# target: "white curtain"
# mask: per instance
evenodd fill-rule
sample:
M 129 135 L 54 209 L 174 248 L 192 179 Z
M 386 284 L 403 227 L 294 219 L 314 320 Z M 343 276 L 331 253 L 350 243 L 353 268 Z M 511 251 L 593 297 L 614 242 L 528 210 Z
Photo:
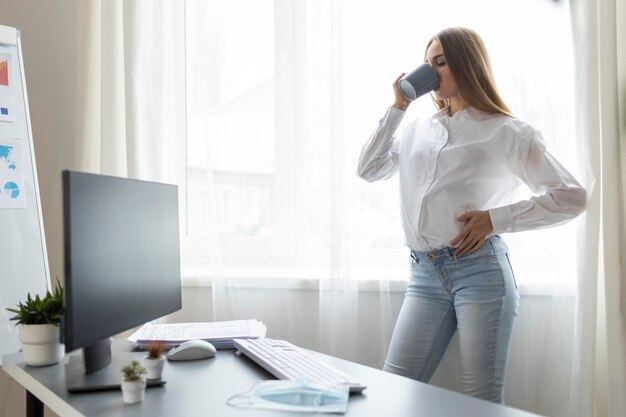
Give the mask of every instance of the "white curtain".
M 577 128 L 592 169 L 592 175 L 599 181 L 590 199 L 584 232 L 581 238 L 583 245 L 578 255 L 579 276 L 570 403 L 570 416 L 622 416 L 626 415 L 626 316 L 624 307 L 626 303 L 626 270 L 623 263 L 626 254 L 624 196 L 625 150 L 623 144 L 626 137 L 626 8 L 622 0 L 591 0 L 587 1 L 571 1 L 571 19 L 575 45 Z
M 77 50 L 76 145 L 75 164 L 78 169 L 91 172 L 142 179 L 183 184 L 182 177 L 185 151 L 184 62 L 184 5 L 178 2 L 158 1 L 88 0 L 76 2 L 77 26 Z
M 343 88 L 341 2 L 287 1 L 246 3 L 251 13 L 236 17 L 256 37 L 239 39 L 224 22 L 233 17 L 232 8 L 219 1 L 188 1 L 187 15 L 190 37 L 202 40 L 199 56 L 189 55 L 190 110 L 188 131 L 192 142 L 199 137 L 201 143 L 190 157 L 190 182 L 198 171 L 201 184 L 189 195 L 188 212 L 199 195 L 204 194 L 198 221 L 191 218 L 184 253 L 198 253 L 188 261 L 202 264 L 201 268 L 185 267 L 185 284 L 189 286 L 211 285 L 214 320 L 257 318 L 267 323 L 269 337 L 289 339 L 294 343 L 338 356 L 381 365 L 390 335 L 393 322 L 387 281 L 369 283 L 368 295 L 375 294 L 379 310 L 371 311 L 372 301 L 360 304 L 358 275 L 351 269 L 352 241 L 354 194 L 350 184 L 359 181 L 354 174 L 356 164 L 354 144 L 343 130 L 345 105 Z M 240 179 L 236 180 L 238 189 L 251 188 L 270 171 L 273 218 L 267 238 L 261 234 L 241 237 L 227 230 L 220 237 L 220 227 L 228 230 L 228 216 L 244 217 L 254 211 L 253 202 L 242 198 L 239 207 L 232 207 L 224 195 L 230 191 L 227 175 L 238 170 Z M 385 334 L 370 341 L 372 331 L 377 335 L 382 327 Z M 233 56 L 242 60 L 228 66 Z

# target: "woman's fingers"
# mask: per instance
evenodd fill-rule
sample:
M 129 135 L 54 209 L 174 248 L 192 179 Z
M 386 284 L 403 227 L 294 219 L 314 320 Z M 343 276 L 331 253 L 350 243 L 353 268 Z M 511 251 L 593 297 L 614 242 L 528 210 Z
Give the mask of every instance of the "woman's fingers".
M 397 108 L 404 111 L 407 109 L 411 102 L 405 98 L 401 92 L 399 86 L 399 80 L 407 73 L 401 73 L 396 79 L 393 84 L 393 88 L 394 92 L 395 100 L 393 107 Z
M 480 248 L 486 240 L 493 229 L 491 222 L 490 216 L 488 211 L 471 211 L 460 216 L 456 219 L 465 223 L 465 225 L 461 231 L 451 242 L 451 246 L 459 245 L 453 253 L 456 257 L 473 252 Z

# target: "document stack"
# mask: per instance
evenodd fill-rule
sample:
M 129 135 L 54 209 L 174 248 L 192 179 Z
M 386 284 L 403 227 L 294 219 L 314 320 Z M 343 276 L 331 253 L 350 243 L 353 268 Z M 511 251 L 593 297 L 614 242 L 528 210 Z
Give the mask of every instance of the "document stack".
M 188 340 L 197 339 L 201 339 L 211 342 L 217 349 L 234 348 L 232 339 L 247 339 L 264 338 L 266 334 L 266 327 L 263 322 L 255 320 L 235 320 L 233 321 L 211 322 L 181 323 L 161 324 L 146 323 L 129 337 L 128 340 L 134 343 L 135 347 L 144 350 L 150 342 L 157 341 L 162 341 L 167 349 L 174 347 Z

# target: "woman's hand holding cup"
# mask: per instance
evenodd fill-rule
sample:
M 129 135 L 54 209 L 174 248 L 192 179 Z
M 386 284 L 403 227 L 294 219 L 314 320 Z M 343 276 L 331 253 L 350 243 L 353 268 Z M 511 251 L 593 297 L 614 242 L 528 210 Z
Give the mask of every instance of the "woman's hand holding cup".
M 406 73 L 401 73 L 396 79 L 393 84 L 393 88 L 394 92 L 395 100 L 393 107 L 403 111 L 406 111 L 411 102 L 402 94 L 399 87 L 399 83 L 400 79 L 406 75 Z

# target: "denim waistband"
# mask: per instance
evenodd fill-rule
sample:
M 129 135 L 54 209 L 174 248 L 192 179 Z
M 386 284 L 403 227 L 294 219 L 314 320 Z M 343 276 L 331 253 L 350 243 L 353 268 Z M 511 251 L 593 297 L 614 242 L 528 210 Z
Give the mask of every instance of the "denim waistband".
M 442 257 L 450 258 L 451 259 L 455 259 L 454 255 L 455 247 L 445 247 L 443 248 L 435 249 L 427 251 L 416 251 L 411 249 L 410 256 L 417 261 L 426 260 L 433 260 Z M 499 235 L 493 235 L 486 239 L 486 240 L 482 247 L 478 251 L 485 249 L 485 245 L 487 245 L 487 248 L 493 248 L 493 241 L 497 239 L 501 239 Z

